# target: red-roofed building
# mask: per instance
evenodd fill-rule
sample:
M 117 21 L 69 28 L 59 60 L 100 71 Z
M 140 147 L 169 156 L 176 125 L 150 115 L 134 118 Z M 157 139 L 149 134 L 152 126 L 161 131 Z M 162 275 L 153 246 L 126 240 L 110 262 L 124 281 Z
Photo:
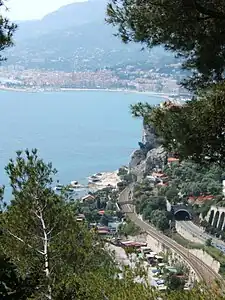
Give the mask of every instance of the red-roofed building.
M 199 204 L 203 204 L 204 202 L 213 200 L 215 197 L 211 195 L 205 195 L 207 196 L 201 195 L 203 196 L 191 196 L 188 198 L 188 202 L 194 204 L 192 203 Z
M 144 243 L 132 241 L 124 241 L 126 242 L 121 242 L 121 246 L 124 247 L 132 247 L 139 248 L 145 246 L 147 246 L 147 243 Z
M 107 230 L 101 229 L 99 229 L 97 230 L 98 234 L 103 235 L 107 235 L 111 233 Z
M 171 163 L 172 162 L 179 162 L 179 159 L 174 157 L 169 157 L 167 161 Z
M 156 185 L 157 186 L 163 186 L 161 187 L 165 186 L 168 186 L 168 183 L 165 183 L 161 182 Z
M 104 226 L 97 226 L 97 232 L 102 235 L 105 235 L 110 234 L 110 231 L 108 227 Z
M 105 211 L 103 210 L 99 210 L 101 211 L 98 211 L 99 216 L 100 215 L 104 215 Z
M 158 172 L 153 172 L 152 175 L 153 177 L 160 178 L 160 179 L 163 178 L 167 178 L 167 175 L 163 173 L 160 172 L 156 173 Z
M 169 157 L 167 160 L 168 165 L 171 165 L 175 163 L 175 164 L 178 163 L 179 163 L 179 159 L 174 157 Z
M 93 195 L 89 194 L 85 196 L 81 199 L 81 202 L 91 201 L 95 200 L 95 197 Z

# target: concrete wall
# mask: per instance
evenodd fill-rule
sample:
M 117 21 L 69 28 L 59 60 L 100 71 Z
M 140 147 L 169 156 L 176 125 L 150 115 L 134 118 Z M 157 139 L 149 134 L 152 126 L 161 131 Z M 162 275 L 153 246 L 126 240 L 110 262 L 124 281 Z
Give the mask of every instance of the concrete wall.
M 210 268 L 211 267 L 214 271 L 219 272 L 220 267 L 220 263 L 217 261 L 206 252 L 200 249 L 190 249 L 189 251 L 192 253 L 207 264 Z M 204 242 L 197 237 L 197 236 L 190 233 L 185 230 L 182 226 L 182 225 L 177 222 L 176 223 L 176 229 L 178 233 L 186 239 L 190 241 L 195 243 L 204 244 Z M 203 229 L 202 230 L 203 232 Z
M 179 222 L 176 222 L 176 229 L 177 233 L 178 233 L 186 239 L 190 241 L 191 242 L 199 244 L 204 244 L 204 241 L 198 238 L 198 236 L 187 231 L 186 230 Z
M 198 249 L 190 249 L 190 252 L 203 261 L 211 268 L 218 273 L 220 268 L 220 263 L 210 256 L 209 254 L 202 250 Z
M 163 247 L 162 243 L 161 243 L 149 235 L 147 235 L 147 239 L 146 241 L 148 245 L 153 251 L 157 253 L 162 252 L 164 252 L 166 250 L 165 247 Z

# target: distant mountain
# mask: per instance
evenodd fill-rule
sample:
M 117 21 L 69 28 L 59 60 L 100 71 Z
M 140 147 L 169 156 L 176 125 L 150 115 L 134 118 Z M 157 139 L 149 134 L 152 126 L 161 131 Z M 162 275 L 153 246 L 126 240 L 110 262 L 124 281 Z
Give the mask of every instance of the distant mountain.
M 16 39 L 26 39 L 32 37 L 36 37 L 50 32 L 56 30 L 60 30 L 81 25 L 98 21 L 105 19 L 107 0 L 90 0 L 85 2 L 77 2 L 62 7 L 58 10 L 49 14 L 40 20 L 28 21 L 22 22 L 18 22 L 19 28 L 16 34 Z
M 70 4 L 65 6 L 54 12 L 46 16 L 41 20 L 22 22 L 19 23 L 19 28 L 15 36 L 15 47 L 10 49 L 6 54 L 8 58 L 7 64 L 15 64 L 23 66 L 27 68 L 41 68 L 53 70 L 62 70 L 66 71 L 81 70 L 91 70 L 106 67 L 113 67 L 119 65 L 125 65 L 139 62 L 143 64 L 155 61 L 155 56 L 162 57 L 172 57 L 160 49 L 153 51 L 150 56 L 148 51 L 143 52 L 140 45 L 124 45 L 119 38 L 114 36 L 116 29 L 106 24 L 105 20 L 107 0 L 89 0 L 91 1 Z

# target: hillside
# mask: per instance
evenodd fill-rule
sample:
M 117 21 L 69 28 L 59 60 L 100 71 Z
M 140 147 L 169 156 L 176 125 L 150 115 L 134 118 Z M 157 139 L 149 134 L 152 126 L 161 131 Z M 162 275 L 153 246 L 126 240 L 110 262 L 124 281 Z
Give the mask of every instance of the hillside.
M 54 12 L 46 16 L 42 20 L 34 21 L 20 22 L 18 31 L 15 36 L 15 46 L 7 51 L 8 60 L 5 64 L 12 65 L 19 65 L 28 68 L 39 68 L 55 70 L 74 71 L 94 70 L 101 68 L 140 63 L 141 65 L 150 64 L 156 60 L 155 58 L 166 58 L 166 63 L 173 63 L 174 61 L 171 54 L 165 53 L 162 49 L 158 49 L 150 54 L 147 50 L 141 51 L 141 45 L 124 45 L 118 38 L 114 36 L 116 29 L 106 24 L 105 20 L 106 0 L 91 0 L 87 2 L 76 3 L 65 6 Z
M 85 24 L 95 22 L 100 20 L 104 21 L 107 1 L 105 0 L 90 0 L 85 2 L 77 2 L 62 7 L 58 10 L 47 15 L 40 20 L 28 21 L 22 22 L 18 22 L 19 28 L 16 34 L 16 38 L 18 41 L 25 40 L 28 38 L 41 36 L 42 35 L 57 30 L 65 29 L 74 26 L 74 27 Z

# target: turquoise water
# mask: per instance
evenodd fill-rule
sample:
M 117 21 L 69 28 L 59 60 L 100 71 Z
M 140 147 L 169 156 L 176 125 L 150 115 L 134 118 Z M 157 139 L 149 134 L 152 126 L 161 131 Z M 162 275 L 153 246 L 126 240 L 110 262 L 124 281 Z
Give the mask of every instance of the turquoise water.
M 1 108 L 0 131 L 1 140 L 0 147 L 0 183 L 7 184 L 7 179 L 5 175 L 4 168 L 10 158 L 15 157 L 15 151 L 27 148 L 38 148 L 41 157 L 48 161 L 52 161 L 54 166 L 59 172 L 56 177 L 63 183 L 68 183 L 72 180 L 78 180 L 83 182 L 87 176 L 99 171 L 107 171 L 114 170 L 123 164 L 127 164 L 131 153 L 137 147 L 140 140 L 142 131 L 141 124 L 141 120 L 137 120 L 131 117 L 129 105 L 141 101 L 147 101 L 154 104 L 161 102 L 161 98 L 139 94 L 113 92 L 87 91 L 44 93 L 33 93 L 7 92 L 0 91 Z

